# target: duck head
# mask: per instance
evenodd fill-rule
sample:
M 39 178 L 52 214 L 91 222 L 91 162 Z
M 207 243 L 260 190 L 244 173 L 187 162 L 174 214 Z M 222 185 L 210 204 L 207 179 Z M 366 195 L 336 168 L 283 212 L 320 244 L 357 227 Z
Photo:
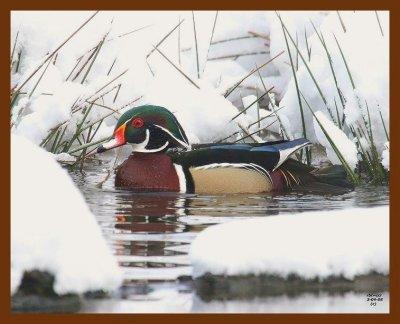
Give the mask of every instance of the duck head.
M 176 148 L 181 147 L 186 148 L 190 147 L 186 134 L 174 115 L 167 109 L 159 106 L 147 105 L 133 108 L 122 114 L 118 121 L 114 131 L 113 138 L 105 144 L 101 145 L 97 148 L 97 154 L 110 149 L 118 147 L 128 143 L 132 145 L 134 152 L 150 153 L 161 152 L 171 148 Z

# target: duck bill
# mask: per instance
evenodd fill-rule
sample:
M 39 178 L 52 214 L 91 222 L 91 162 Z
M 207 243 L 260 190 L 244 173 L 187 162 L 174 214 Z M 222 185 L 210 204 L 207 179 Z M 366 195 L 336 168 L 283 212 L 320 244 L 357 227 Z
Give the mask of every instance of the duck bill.
M 124 136 L 126 124 L 123 124 L 115 131 L 114 136 L 111 140 L 101 145 L 96 149 L 97 153 L 101 153 L 106 151 L 123 145 L 126 144 L 125 135 Z

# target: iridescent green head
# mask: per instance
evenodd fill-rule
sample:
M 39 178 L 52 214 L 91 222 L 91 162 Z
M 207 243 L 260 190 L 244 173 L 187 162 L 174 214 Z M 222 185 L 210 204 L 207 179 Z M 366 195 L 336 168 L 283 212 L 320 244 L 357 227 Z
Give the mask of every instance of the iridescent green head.
M 97 150 L 98 153 L 129 143 L 132 144 L 133 150 L 135 152 L 151 153 L 164 151 L 170 148 L 182 147 L 186 148 L 190 147 L 186 134 L 176 118 L 170 111 L 163 107 L 150 105 L 145 105 L 130 109 L 123 114 L 119 119 L 115 128 L 112 140 L 100 146 Z

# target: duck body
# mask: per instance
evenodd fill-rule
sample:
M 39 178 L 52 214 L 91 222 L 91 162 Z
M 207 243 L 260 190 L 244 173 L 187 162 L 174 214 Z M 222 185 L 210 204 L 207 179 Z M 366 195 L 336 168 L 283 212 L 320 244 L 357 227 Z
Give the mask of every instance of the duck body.
M 309 173 L 312 169 L 292 159 L 287 160 L 289 155 L 299 149 L 309 144 L 307 140 L 301 139 L 292 141 L 284 141 L 256 144 L 203 144 L 190 151 L 176 152 L 165 152 L 148 154 L 144 153 L 134 153 L 118 167 L 114 185 L 136 191 L 165 191 L 187 193 L 215 194 L 244 193 L 278 192 L 291 189 L 305 182 L 309 182 L 314 178 Z
M 167 108 L 151 105 L 146 105 L 130 109 L 119 118 L 113 135 L 108 142 L 98 147 L 97 154 L 128 143 L 132 145 L 133 154 L 118 167 L 115 179 L 115 186 L 136 191 L 166 191 L 186 193 L 248 193 L 277 192 L 297 188 L 312 188 L 313 190 L 332 191 L 345 188 L 348 183 L 343 169 L 335 169 L 333 174 L 326 170 L 322 178 L 314 173 L 314 168 L 307 166 L 289 157 L 295 152 L 311 144 L 308 140 L 302 138 L 289 141 L 284 140 L 280 141 L 259 143 L 230 143 L 190 145 L 187 137 L 182 127 L 174 115 Z M 338 186 L 328 184 L 332 181 L 341 184 Z

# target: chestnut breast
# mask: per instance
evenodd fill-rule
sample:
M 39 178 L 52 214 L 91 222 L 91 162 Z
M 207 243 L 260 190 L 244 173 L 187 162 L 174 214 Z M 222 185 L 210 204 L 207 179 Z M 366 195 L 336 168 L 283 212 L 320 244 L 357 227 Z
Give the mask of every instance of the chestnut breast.
M 179 179 L 174 165 L 171 159 L 168 155 L 161 153 L 141 153 L 135 152 L 118 167 L 115 179 L 115 186 L 120 187 L 127 188 L 139 191 L 164 191 L 179 192 L 180 190 Z

